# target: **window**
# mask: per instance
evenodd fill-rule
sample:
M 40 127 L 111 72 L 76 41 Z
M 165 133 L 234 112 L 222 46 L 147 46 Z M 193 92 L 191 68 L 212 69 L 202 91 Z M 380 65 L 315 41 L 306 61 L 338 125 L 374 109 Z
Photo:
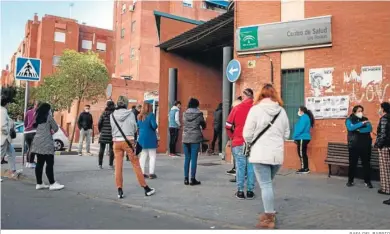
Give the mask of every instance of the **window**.
M 133 48 L 131 48 L 131 51 L 130 58 L 133 59 L 135 58 L 135 49 Z
M 122 13 L 123 15 L 126 11 L 126 4 L 123 4 L 122 7 Z
M 119 61 L 120 64 L 124 63 L 123 62 L 123 54 L 124 53 L 120 54 Z
M 206 2 L 201 2 L 201 8 L 204 9 L 208 9 L 207 4 Z
M 91 50 L 92 48 L 92 41 L 86 40 L 82 40 L 82 49 L 84 49 Z
M 121 38 L 123 39 L 125 35 L 125 29 L 123 27 L 121 30 Z
M 53 60 L 52 63 L 54 66 L 58 66 L 60 60 L 60 56 L 53 56 Z
M 284 107 L 287 113 L 289 120 L 291 132 L 291 137 L 294 130 L 294 126 L 298 118 L 297 112 L 299 107 L 305 104 L 304 101 L 304 69 L 295 69 L 291 70 L 282 70 L 282 98 L 284 102 Z
M 55 36 L 54 40 L 57 42 L 61 42 L 65 43 L 65 39 L 66 37 L 65 33 L 61 32 L 55 32 Z
M 131 32 L 135 32 L 136 22 L 137 21 L 132 21 L 131 26 Z
M 183 0 L 183 6 L 188 7 L 193 7 L 193 0 Z
M 101 42 L 97 42 L 97 50 L 100 51 L 106 51 L 106 43 Z

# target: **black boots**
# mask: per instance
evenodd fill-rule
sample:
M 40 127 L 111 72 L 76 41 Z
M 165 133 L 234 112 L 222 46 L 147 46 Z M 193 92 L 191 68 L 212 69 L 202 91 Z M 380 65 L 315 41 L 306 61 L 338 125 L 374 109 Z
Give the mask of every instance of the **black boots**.
M 185 176 L 184 183 L 186 185 L 192 185 L 190 186 L 200 185 L 201 183 L 201 182 L 196 180 L 195 178 L 191 178 L 191 181 L 188 181 L 190 180 L 186 177 Z
M 120 199 L 124 198 L 124 196 L 122 188 L 118 188 L 118 198 Z

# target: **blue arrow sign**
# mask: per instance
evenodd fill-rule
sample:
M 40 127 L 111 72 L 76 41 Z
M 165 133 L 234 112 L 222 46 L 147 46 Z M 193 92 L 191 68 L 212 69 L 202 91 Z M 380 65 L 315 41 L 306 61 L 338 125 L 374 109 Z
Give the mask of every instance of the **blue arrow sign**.
M 226 71 L 226 75 L 228 80 L 233 83 L 234 82 L 236 82 L 240 76 L 241 72 L 241 66 L 239 61 L 234 59 L 232 60 L 231 60 L 227 66 Z
M 40 81 L 41 75 L 41 59 L 31 58 L 17 57 L 15 67 L 15 78 L 19 80 L 32 81 Z

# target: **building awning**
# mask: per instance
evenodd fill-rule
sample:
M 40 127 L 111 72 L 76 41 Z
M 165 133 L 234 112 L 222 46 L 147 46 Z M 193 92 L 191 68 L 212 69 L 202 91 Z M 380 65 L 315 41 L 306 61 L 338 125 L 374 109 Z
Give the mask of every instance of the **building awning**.
M 233 46 L 234 42 L 234 11 L 229 11 L 221 15 L 204 23 L 169 40 L 164 42 L 157 46 L 164 50 L 168 52 L 187 52 L 196 53 L 209 51 L 213 49 L 220 48 L 227 46 Z
M 193 20 L 191 19 L 175 15 L 169 14 L 167 13 L 154 10 L 154 12 L 156 23 L 158 35 L 159 39 L 160 37 L 160 27 L 161 17 L 170 19 L 187 23 L 197 25 L 203 24 L 205 22 L 201 21 Z
M 229 1 L 223 1 L 209 0 L 205 0 L 205 2 L 216 5 L 223 8 L 227 8 L 229 4 Z

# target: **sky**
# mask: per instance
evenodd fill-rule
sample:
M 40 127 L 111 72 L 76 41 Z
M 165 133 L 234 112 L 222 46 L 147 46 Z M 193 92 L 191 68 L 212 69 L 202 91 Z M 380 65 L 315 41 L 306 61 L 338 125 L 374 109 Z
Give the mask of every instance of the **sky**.
M 27 21 L 33 19 L 34 13 L 38 13 L 39 21 L 46 14 L 70 18 L 70 4 L 74 3 L 72 10 L 72 18 L 78 20 L 79 23 L 84 22 L 88 25 L 108 29 L 112 29 L 113 25 L 113 0 L 87 1 L 61 1 L 57 0 L 47 1 L 13 1 L 1 0 L 0 6 L 1 10 L 0 20 L 1 32 L 1 45 L 0 49 L 1 53 L 1 69 L 5 69 L 6 64 L 10 62 L 12 55 L 17 49 L 25 34 L 25 25 Z

